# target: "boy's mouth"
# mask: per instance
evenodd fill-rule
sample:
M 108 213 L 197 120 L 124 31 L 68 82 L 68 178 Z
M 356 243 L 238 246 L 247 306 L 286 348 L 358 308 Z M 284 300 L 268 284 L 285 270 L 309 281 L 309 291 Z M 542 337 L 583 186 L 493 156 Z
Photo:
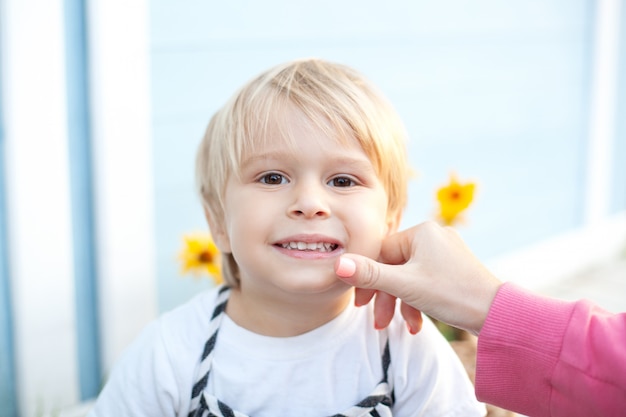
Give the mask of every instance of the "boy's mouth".
M 288 242 L 284 242 L 277 245 L 283 248 L 289 250 L 306 251 L 312 251 L 324 253 L 327 252 L 331 252 L 337 249 L 339 245 L 334 243 L 326 242 L 311 242 L 293 241 Z

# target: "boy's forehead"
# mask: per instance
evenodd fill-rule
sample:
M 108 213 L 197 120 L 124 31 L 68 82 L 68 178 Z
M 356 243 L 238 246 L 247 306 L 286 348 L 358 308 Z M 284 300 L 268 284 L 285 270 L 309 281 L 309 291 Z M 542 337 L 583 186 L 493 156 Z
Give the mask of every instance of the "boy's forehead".
M 352 140 L 341 139 L 336 135 L 326 136 L 322 131 L 315 135 L 307 135 L 306 138 L 302 136 L 280 134 L 272 135 L 268 135 L 253 141 L 243 149 L 240 160 L 240 164 L 246 164 L 261 159 L 275 159 L 299 157 L 306 156 L 306 151 L 302 145 L 302 140 L 306 140 L 308 145 L 318 146 L 325 149 L 349 148 L 353 146 L 361 147 L 356 139 Z
M 254 157 L 254 155 L 263 154 L 283 154 L 288 155 L 299 154 L 303 152 L 303 145 L 309 145 L 335 149 L 339 148 L 346 149 L 356 147 L 363 150 L 361 143 L 352 135 L 348 135 L 343 131 L 338 131 L 327 125 L 321 127 L 311 123 L 296 125 L 289 123 L 276 123 L 274 127 L 258 133 L 250 142 L 248 146 L 244 147 L 243 159 Z
M 334 145 L 341 144 L 345 146 L 352 146 L 356 140 L 346 126 L 333 125 L 326 116 L 315 110 L 305 111 L 294 104 L 287 101 L 282 103 L 275 108 L 268 112 L 267 116 L 256 120 L 248 129 L 249 136 L 243 149 L 246 156 L 260 152 L 275 149 L 287 150 L 291 152 L 299 152 L 298 139 L 306 135 L 308 140 L 317 140 L 321 145 L 330 143 Z

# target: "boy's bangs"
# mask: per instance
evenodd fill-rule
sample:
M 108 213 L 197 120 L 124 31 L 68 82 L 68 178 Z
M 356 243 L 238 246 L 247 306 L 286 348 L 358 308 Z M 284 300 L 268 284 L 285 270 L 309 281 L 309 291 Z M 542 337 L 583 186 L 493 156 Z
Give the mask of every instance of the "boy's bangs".
M 288 107 L 293 106 L 305 116 L 300 122 L 305 124 L 305 128 L 314 131 L 322 132 L 324 136 L 334 139 L 341 146 L 345 145 L 354 137 L 354 133 L 350 127 L 340 115 L 330 113 L 323 107 L 314 102 L 304 103 L 295 102 L 289 98 L 285 94 L 275 90 L 268 92 L 256 102 L 252 102 L 249 110 L 242 121 L 242 125 L 237 136 L 235 149 L 237 149 L 235 157 L 237 171 L 240 171 L 241 164 L 249 157 L 260 152 L 270 144 L 275 145 L 279 143 L 289 152 L 295 153 L 299 151 L 295 138 L 297 134 L 292 131 L 292 125 L 285 122 L 285 114 L 289 111 Z

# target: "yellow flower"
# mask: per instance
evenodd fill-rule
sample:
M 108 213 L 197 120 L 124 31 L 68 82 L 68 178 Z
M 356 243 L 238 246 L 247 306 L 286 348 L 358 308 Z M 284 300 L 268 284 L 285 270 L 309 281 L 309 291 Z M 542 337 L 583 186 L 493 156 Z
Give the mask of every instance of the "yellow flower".
M 451 173 L 449 184 L 438 189 L 437 194 L 437 199 L 439 203 L 439 210 L 438 217 L 443 224 L 449 226 L 455 223 L 459 218 L 460 213 L 467 209 L 473 200 L 475 184 L 471 182 L 463 184 L 458 182 L 455 175 Z
M 219 263 L 220 255 L 219 250 L 208 233 L 195 233 L 183 235 L 184 246 L 179 255 L 179 259 L 181 262 L 182 274 L 193 273 L 196 277 L 205 274 L 213 278 L 216 284 L 222 283 L 222 280 Z

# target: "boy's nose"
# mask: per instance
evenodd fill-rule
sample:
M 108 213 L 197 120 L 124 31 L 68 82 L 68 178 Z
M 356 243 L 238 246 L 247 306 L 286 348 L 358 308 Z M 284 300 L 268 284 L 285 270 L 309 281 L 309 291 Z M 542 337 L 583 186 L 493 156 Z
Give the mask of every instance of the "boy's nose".
M 303 218 L 307 219 L 318 218 L 325 218 L 331 215 L 330 208 L 323 184 L 301 184 L 293 189 L 295 193 L 293 202 L 288 209 L 288 215 L 294 218 Z

